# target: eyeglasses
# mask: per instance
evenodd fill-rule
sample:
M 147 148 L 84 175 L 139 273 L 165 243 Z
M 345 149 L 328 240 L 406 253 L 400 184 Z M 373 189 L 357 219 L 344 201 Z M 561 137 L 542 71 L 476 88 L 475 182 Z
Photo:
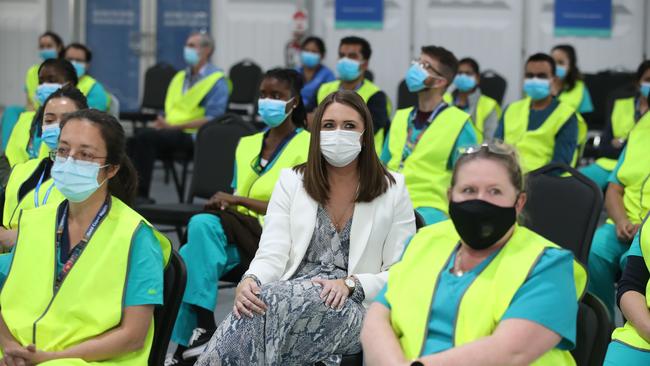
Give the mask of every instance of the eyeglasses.
M 66 159 L 70 156 L 69 149 L 60 147 L 56 149 L 49 152 L 49 157 L 52 161 L 56 161 L 58 159 Z M 72 155 L 74 160 L 91 162 L 96 159 L 100 159 L 107 158 L 107 156 L 96 156 L 92 154 L 87 152 L 82 151 Z
M 422 62 L 418 59 L 414 59 L 416 60 L 412 60 L 411 64 L 414 65 L 416 64 L 421 66 L 426 70 L 430 71 L 436 74 L 432 76 L 436 78 L 444 79 L 441 72 L 434 68 L 430 63 L 426 62 Z
M 459 149 L 459 152 L 464 155 L 469 155 L 481 152 L 482 151 L 487 151 L 494 154 L 512 156 L 516 156 L 516 150 L 512 147 L 508 145 L 501 142 L 490 142 L 488 143 L 484 143 L 480 145 L 476 145 L 462 148 Z

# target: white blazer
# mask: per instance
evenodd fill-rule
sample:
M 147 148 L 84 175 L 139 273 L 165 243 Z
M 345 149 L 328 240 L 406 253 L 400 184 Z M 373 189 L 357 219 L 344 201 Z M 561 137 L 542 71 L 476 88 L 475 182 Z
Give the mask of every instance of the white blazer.
M 367 203 L 356 203 L 351 227 L 348 266 L 348 274 L 357 276 L 365 293 L 364 305 L 369 306 L 387 281 L 389 268 L 400 259 L 406 240 L 416 232 L 413 207 L 401 174 L 392 173 L 396 181 L 384 194 Z M 315 228 L 318 203 L 310 197 L 304 188 L 302 174 L 289 169 L 284 169 L 274 189 L 269 203 L 258 250 L 246 273 L 255 275 L 263 284 L 279 280 L 288 280 L 293 276 L 306 253 Z

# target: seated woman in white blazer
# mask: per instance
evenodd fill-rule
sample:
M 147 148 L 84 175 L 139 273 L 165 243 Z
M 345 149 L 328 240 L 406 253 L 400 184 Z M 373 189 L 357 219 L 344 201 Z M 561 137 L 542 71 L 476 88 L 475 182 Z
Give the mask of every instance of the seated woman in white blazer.
M 320 361 L 328 365 L 339 365 L 342 355 L 361 352 L 359 336 L 366 308 L 386 282 L 389 268 L 400 258 L 406 240 L 415 233 L 414 211 L 401 175 L 388 173 L 382 166 L 375 152 L 371 116 L 364 102 L 355 92 L 340 91 L 330 95 L 320 104 L 315 113 L 307 163 L 290 170 L 283 171 L 270 200 L 258 251 L 243 279 L 237 287 L 233 311 L 218 328 L 196 365 L 309 365 Z

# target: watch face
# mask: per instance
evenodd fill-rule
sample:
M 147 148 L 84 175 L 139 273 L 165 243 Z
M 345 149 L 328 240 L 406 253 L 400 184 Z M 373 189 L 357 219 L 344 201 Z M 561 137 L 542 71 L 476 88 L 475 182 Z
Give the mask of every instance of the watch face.
M 345 281 L 346 286 L 351 287 L 349 288 L 354 288 L 355 286 L 355 281 L 349 278 L 348 277 Z

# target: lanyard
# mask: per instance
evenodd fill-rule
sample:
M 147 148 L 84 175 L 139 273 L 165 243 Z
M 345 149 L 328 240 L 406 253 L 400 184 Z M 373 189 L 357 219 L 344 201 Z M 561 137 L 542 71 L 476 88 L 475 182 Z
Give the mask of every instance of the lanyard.
M 109 207 L 109 199 L 108 196 L 106 200 L 103 204 L 91 224 L 86 231 L 81 241 L 73 250 L 57 277 L 55 285 L 55 292 L 57 292 L 66 277 L 84 250 L 99 224 L 106 215 Z M 57 228 L 56 237 L 56 246 L 60 251 L 63 250 L 61 241 L 64 227 L 67 223 L 68 209 L 69 206 L 67 202 L 64 205 L 63 212 Z
M 264 138 L 263 139 L 262 145 L 259 156 L 255 157 L 251 166 L 257 174 L 261 174 L 267 170 L 271 165 L 283 149 L 292 139 L 292 138 L 298 134 L 298 129 L 294 129 L 294 131 L 287 136 L 280 142 L 271 155 L 263 168 L 260 163 L 261 163 L 262 156 L 261 154 L 264 149 Z M 268 130 L 267 132 L 264 137 L 268 135 Z
M 40 206 L 41 205 L 45 205 L 54 186 L 54 184 L 51 184 L 49 188 L 47 190 L 43 199 L 42 203 L 39 203 L 39 194 L 40 188 L 43 182 L 45 174 L 45 170 L 44 170 L 41 175 L 34 191 L 34 207 L 36 208 Z
M 427 127 L 429 126 L 438 115 L 440 113 L 447 107 L 447 103 L 441 102 L 434 110 L 431 114 L 427 120 L 426 125 L 420 130 L 416 132 L 414 124 L 414 121 L 416 113 L 416 109 L 413 109 L 409 117 L 409 129 L 407 141 L 407 144 L 411 151 L 413 150 L 419 141 Z

